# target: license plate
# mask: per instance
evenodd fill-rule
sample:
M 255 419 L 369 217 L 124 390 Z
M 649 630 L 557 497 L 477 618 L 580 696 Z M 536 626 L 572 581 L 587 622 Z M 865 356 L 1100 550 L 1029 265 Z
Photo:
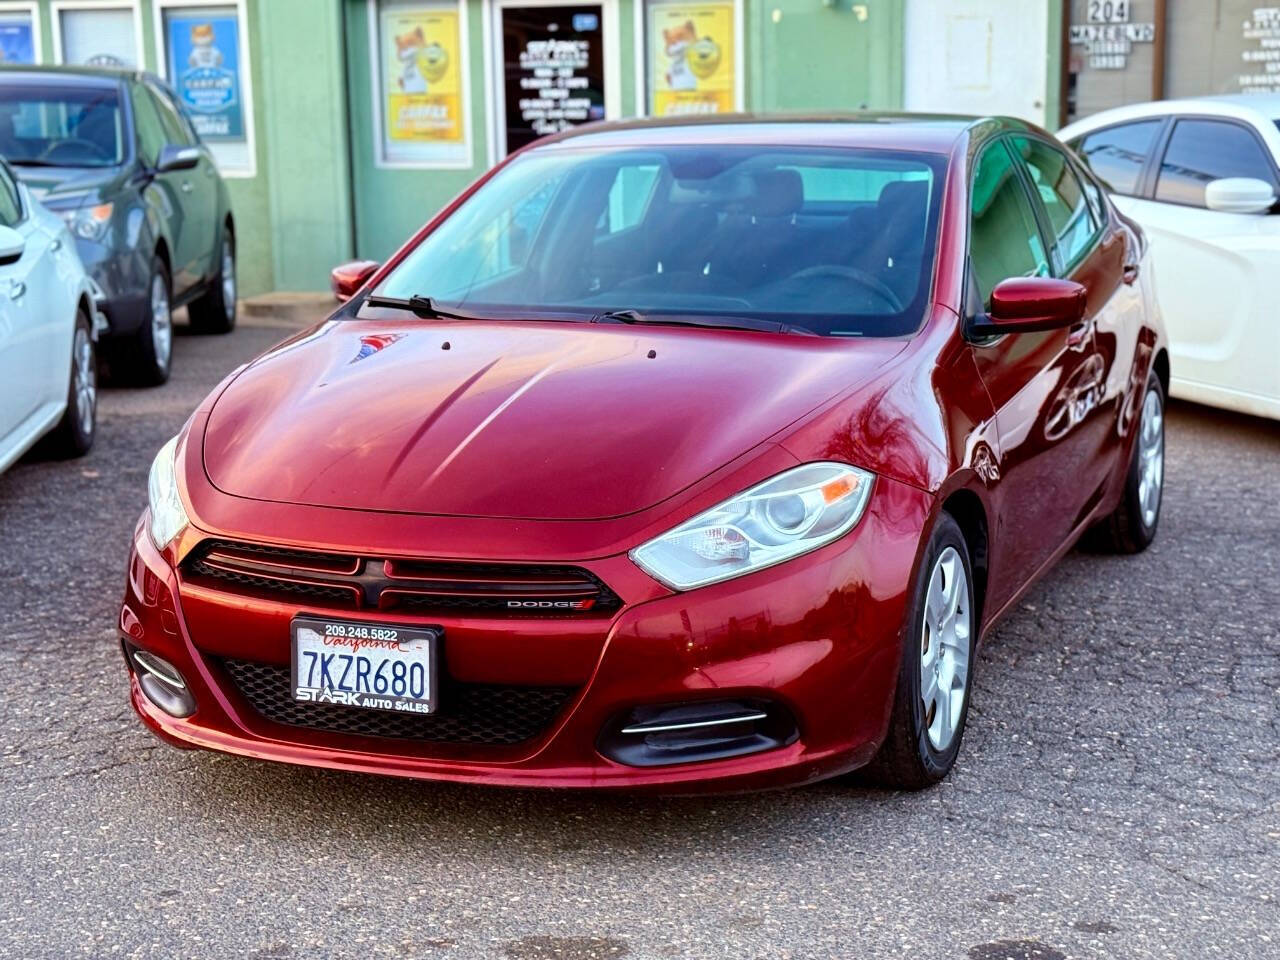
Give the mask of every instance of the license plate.
M 356 708 L 423 714 L 433 713 L 436 707 L 436 664 L 440 630 L 306 617 L 296 617 L 291 624 L 293 700 L 300 702 L 336 704 Z

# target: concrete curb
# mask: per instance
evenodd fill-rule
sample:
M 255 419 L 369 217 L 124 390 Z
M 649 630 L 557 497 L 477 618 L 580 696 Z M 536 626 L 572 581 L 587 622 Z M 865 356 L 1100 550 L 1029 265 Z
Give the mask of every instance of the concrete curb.
M 317 293 L 275 292 L 243 299 L 239 302 L 240 322 L 249 326 L 262 326 L 300 329 L 324 319 L 338 306 L 331 293 Z

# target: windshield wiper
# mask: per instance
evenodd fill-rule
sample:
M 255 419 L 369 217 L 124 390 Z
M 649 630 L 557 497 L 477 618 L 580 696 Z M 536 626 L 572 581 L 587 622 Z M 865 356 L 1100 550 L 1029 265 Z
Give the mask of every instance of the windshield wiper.
M 469 320 L 488 319 L 479 314 L 443 308 L 431 297 L 418 295 L 414 295 L 406 299 L 378 296 L 367 297 L 366 303 L 370 306 L 411 311 L 417 316 L 424 319 L 446 319 Z
M 621 309 L 598 313 L 591 318 L 592 323 L 611 323 L 665 325 L 712 328 L 739 329 L 766 332 L 777 332 L 809 334 L 809 330 L 777 321 L 772 321 L 749 317 L 728 315 L 660 315 L 652 317 L 633 309 Z

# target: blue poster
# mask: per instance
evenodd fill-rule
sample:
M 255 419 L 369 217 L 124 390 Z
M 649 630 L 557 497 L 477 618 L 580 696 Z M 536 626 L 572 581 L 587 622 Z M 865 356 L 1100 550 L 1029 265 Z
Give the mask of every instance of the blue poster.
M 188 12 L 172 12 L 166 15 L 171 82 L 180 99 L 188 110 L 195 128 L 202 138 L 211 141 L 244 139 L 243 109 L 239 71 L 238 21 L 234 12 L 192 10 Z
M 27 17 L 19 18 L 0 18 L 0 63 L 11 64 L 33 64 L 35 61 L 32 25 Z

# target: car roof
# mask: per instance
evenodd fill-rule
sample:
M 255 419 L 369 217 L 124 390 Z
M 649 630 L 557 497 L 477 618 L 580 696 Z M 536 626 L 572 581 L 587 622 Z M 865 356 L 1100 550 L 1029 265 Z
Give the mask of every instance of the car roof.
M 984 118 L 954 115 L 860 111 L 844 114 L 727 114 L 708 117 L 653 117 L 586 124 L 535 142 L 534 149 L 553 149 L 559 146 L 626 147 L 724 144 L 857 147 L 940 153 L 950 153 L 959 139 L 976 130 L 984 136 L 1003 130 L 1034 130 L 1033 125 L 1011 118 Z
M 1058 132 L 1061 139 L 1069 139 L 1083 132 L 1128 121 L 1173 115 L 1194 114 L 1228 117 L 1268 125 L 1280 119 L 1280 95 L 1268 94 L 1224 94 L 1135 103 L 1104 110 L 1073 122 Z
M 120 67 L 53 65 L 2 65 L 0 69 L 0 76 L 6 82 L 12 82 L 33 84 L 48 83 L 52 77 L 71 82 L 71 85 L 98 86 L 113 85 L 123 80 L 139 81 L 153 76 L 148 72 L 134 68 Z

